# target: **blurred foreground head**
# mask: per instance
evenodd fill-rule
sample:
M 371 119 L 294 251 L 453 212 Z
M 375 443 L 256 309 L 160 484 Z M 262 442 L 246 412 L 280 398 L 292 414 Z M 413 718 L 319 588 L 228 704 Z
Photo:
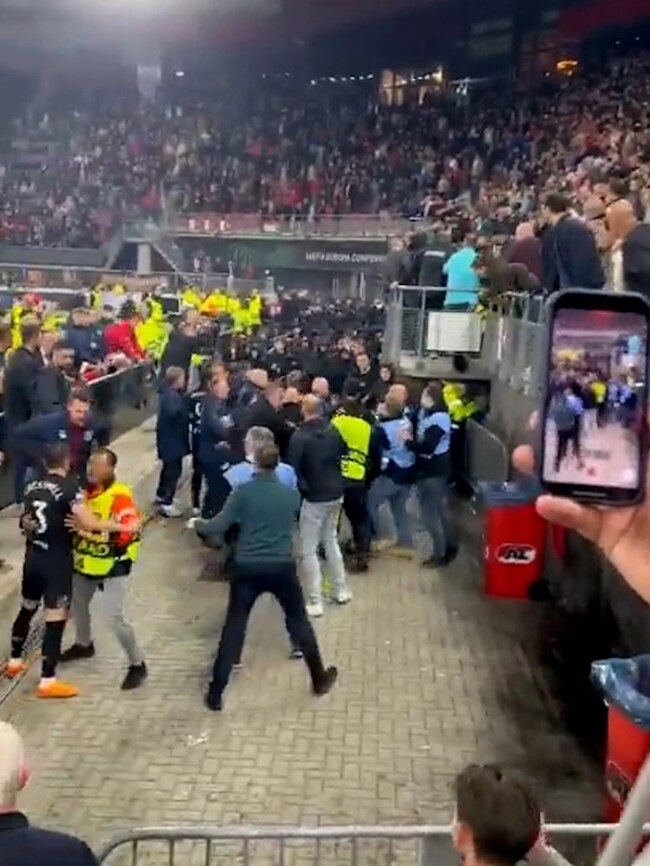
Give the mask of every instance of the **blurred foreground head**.
M 466 866 L 485 864 L 492 866 L 514 866 L 525 858 L 538 839 L 541 827 L 540 808 L 528 788 L 508 772 L 491 765 L 471 765 L 461 772 L 456 780 L 456 814 L 452 834 L 453 843 Z
M 0 811 L 4 812 L 13 810 L 20 792 L 29 780 L 30 772 L 22 739 L 16 729 L 7 722 L 0 722 Z

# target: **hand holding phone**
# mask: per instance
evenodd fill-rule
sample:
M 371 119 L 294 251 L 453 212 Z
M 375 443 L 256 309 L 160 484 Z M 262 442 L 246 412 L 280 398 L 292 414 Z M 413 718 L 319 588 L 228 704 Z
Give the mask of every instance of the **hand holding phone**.
M 647 457 L 647 377 L 650 331 L 650 307 L 643 296 L 630 293 L 570 290 L 556 294 L 549 303 L 549 328 L 539 432 L 538 469 L 543 488 L 554 495 L 594 504 L 628 506 L 641 501 L 644 495 Z

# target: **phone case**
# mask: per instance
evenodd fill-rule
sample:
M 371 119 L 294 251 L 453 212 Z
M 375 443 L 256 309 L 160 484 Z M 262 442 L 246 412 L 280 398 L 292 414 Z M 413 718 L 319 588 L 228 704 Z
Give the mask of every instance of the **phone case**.
M 591 298 L 595 295 L 602 297 L 628 298 L 632 297 L 640 301 L 646 307 L 648 326 L 646 342 L 645 409 L 642 418 L 642 427 L 640 433 L 640 482 L 635 496 L 623 502 L 605 498 L 601 499 L 578 494 L 570 497 L 576 501 L 591 505 L 601 505 L 609 507 L 630 507 L 644 501 L 647 483 L 648 459 L 648 429 L 647 414 L 648 410 L 650 358 L 650 304 L 647 298 L 637 293 L 618 293 L 595 290 L 565 289 L 555 293 L 546 300 L 546 319 L 547 325 L 544 342 L 544 365 L 543 386 L 537 413 L 538 417 L 534 438 L 535 476 L 542 490 L 549 491 L 543 480 L 544 443 L 546 408 L 550 398 L 550 364 L 553 335 L 551 325 L 554 318 L 556 309 L 566 297 L 587 296 Z

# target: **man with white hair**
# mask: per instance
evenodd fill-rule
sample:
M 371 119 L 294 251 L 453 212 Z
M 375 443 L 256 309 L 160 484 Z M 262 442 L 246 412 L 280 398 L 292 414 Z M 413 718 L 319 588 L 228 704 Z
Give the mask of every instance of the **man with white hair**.
M 245 460 L 231 467 L 224 473 L 224 477 L 230 486 L 231 490 L 234 490 L 251 480 L 255 471 L 253 454 L 262 446 L 275 444 L 273 433 L 267 427 L 255 426 L 249 429 L 244 439 Z M 289 487 L 297 490 L 297 478 L 293 467 L 286 463 L 280 462 L 275 471 L 279 481 Z
M 331 417 L 334 411 L 334 406 L 331 394 L 330 385 L 328 379 L 324 377 L 315 377 L 312 383 L 311 393 L 320 399 L 323 413 L 327 418 Z
M 71 835 L 30 826 L 27 817 L 17 809 L 17 797 L 30 779 L 30 770 L 22 739 L 16 729 L 8 723 L 0 721 L 0 844 L 2 866 L 89 866 L 97 866 L 97 860 L 87 844 Z

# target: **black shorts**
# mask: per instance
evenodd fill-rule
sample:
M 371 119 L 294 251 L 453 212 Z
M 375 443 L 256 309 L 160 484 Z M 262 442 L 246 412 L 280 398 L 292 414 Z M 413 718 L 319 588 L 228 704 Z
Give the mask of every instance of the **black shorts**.
M 69 608 L 72 596 L 73 570 L 71 557 L 64 557 L 42 552 L 27 551 L 23 567 L 22 584 L 22 598 L 28 601 L 37 602 L 43 601 L 44 607 L 51 610 Z

